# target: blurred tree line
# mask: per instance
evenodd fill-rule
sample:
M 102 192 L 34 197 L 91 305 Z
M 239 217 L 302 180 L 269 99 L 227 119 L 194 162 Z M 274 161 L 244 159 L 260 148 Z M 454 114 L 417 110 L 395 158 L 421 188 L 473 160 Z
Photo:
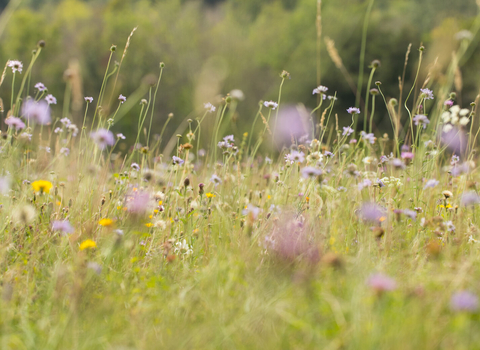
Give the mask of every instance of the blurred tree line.
M 175 114 L 169 133 L 187 116 L 194 117 L 201 113 L 203 102 L 218 102 L 215 96 L 224 95 L 233 89 L 241 89 L 247 97 L 239 106 L 234 128 L 239 133 L 247 130 L 258 108 L 258 100 L 278 99 L 279 73 L 284 69 L 292 74 L 284 86 L 282 102 L 291 103 L 301 102 L 312 109 L 317 101 L 311 92 L 317 85 L 316 21 L 317 1 L 309 0 L 24 0 L 21 7 L 15 12 L 1 38 L 0 57 L 2 63 L 9 59 L 19 59 L 27 65 L 38 40 L 43 39 L 47 44 L 35 66 L 32 85 L 41 80 L 62 104 L 65 88 L 64 73 L 69 66 L 80 70 L 82 78 L 75 93 L 96 98 L 101 86 L 112 43 L 118 46 L 113 59 L 121 61 L 126 40 L 133 28 L 138 26 L 122 64 L 116 91 L 108 91 L 107 96 L 129 95 L 136 90 L 147 73 L 159 74 L 159 62 L 165 62 L 165 68 L 155 110 L 154 132 L 159 131 L 170 112 Z M 376 0 L 370 18 L 366 47 L 365 74 L 369 75 L 368 62 L 378 58 L 382 64 L 373 79 L 383 81 L 382 89 L 388 97 L 398 97 L 398 78 L 402 73 L 407 46 L 413 43 L 406 75 L 406 89 L 410 87 L 415 73 L 420 43 L 426 46 L 425 75 L 427 67 L 439 56 L 434 79 L 441 80 L 443 72 L 459 42 L 455 38 L 456 33 L 472 25 L 478 10 L 474 0 L 458 0 L 454 2 L 445 0 Z M 330 58 L 323 38 L 328 37 L 335 42 L 335 47 L 353 81 L 357 82 L 362 28 L 368 0 L 322 0 L 321 83 L 339 98 L 336 109 L 342 126 L 349 122 L 344 110 L 355 103 L 355 97 L 347 82 Z M 477 94 L 478 66 L 475 50 L 463 67 L 463 100 L 468 104 Z M 135 131 L 140 106 L 134 108 L 115 128 Z M 386 114 L 386 109 L 379 105 L 377 125 L 388 128 L 381 120 Z M 8 80 L 0 89 L 1 97 L 10 95 Z M 82 119 L 83 110 L 73 111 L 73 118 Z M 7 2 L 0 0 L 0 9 Z

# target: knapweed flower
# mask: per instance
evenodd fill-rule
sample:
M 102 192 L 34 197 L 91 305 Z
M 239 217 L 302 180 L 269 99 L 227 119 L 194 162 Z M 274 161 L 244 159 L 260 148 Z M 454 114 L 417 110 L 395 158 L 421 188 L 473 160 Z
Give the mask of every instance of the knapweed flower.
M 40 92 L 45 91 L 47 90 L 46 86 L 43 83 L 39 82 L 33 86 Z
M 15 60 L 9 60 L 7 66 L 8 64 L 8 67 L 12 68 L 12 72 L 14 73 L 18 71 L 20 73 L 22 73 L 23 65 L 21 61 Z
M 36 102 L 31 99 L 29 99 L 23 103 L 22 108 L 22 115 L 28 120 L 30 120 L 38 124 L 43 125 L 47 124 L 51 121 L 50 112 L 50 108 L 47 102 L 43 100 Z
M 359 108 L 355 107 L 349 107 L 347 110 L 348 113 L 352 115 L 356 114 L 360 114 L 361 113 Z
M 439 181 L 435 179 L 432 179 L 428 180 L 424 186 L 424 189 L 431 188 L 432 188 L 436 187 L 439 183 Z
M 354 131 L 350 126 L 346 127 L 343 127 L 343 131 L 342 136 L 347 136 L 351 135 Z
M 475 205 L 480 203 L 480 197 L 477 193 L 473 191 L 469 191 L 462 194 L 461 199 L 461 204 L 468 207 L 472 207 Z
M 459 312 L 477 312 L 479 303 L 477 295 L 474 294 L 468 291 L 457 292 L 451 296 L 450 305 L 452 311 Z
M 385 220 L 386 215 L 385 210 L 384 208 L 374 203 L 370 202 L 365 202 L 367 203 L 363 203 L 357 213 L 360 219 L 361 219 L 366 222 L 369 222 L 378 223 L 384 220 Z
M 113 226 L 114 222 L 112 219 L 106 218 L 104 218 L 99 221 L 99 225 L 105 227 L 109 227 Z
M 278 107 L 278 103 L 277 103 L 273 101 L 265 101 L 264 104 L 264 106 L 273 110 L 274 110 Z
M 65 234 L 70 234 L 74 232 L 74 228 L 73 227 L 69 222 L 68 220 L 64 220 L 60 221 L 55 221 L 53 222 L 51 227 L 52 229 L 52 231 L 59 231 Z
M 49 193 L 53 185 L 51 182 L 44 180 L 37 180 L 30 184 L 35 192 L 45 193 Z
M 52 94 L 48 94 L 45 98 L 45 100 L 49 105 L 52 104 L 57 104 L 57 100 Z
M 84 97 L 84 100 L 88 103 L 92 103 L 93 101 L 93 97 Z
M 327 92 L 328 90 L 328 88 L 324 86 L 321 85 L 319 86 L 318 87 L 314 89 L 312 94 L 314 95 L 315 94 L 323 94 Z
M 427 88 L 423 88 L 425 89 L 420 89 L 422 96 L 425 100 L 430 99 L 434 99 L 433 91 Z
M 208 113 L 212 113 L 215 112 L 216 108 L 216 107 L 209 102 L 208 103 L 204 103 L 204 107 Z
M 320 169 L 308 166 L 301 169 L 301 173 L 304 178 L 316 178 L 320 177 L 323 173 L 324 172 Z
M 426 116 L 420 114 L 413 117 L 414 124 L 417 125 L 415 126 L 422 125 L 423 127 L 424 130 L 430 122 Z
M 381 294 L 381 293 L 395 290 L 397 287 L 397 285 L 394 279 L 384 274 L 380 273 L 375 273 L 377 274 L 372 274 L 367 280 L 366 284 L 376 292 L 376 293 Z
M 121 94 L 120 94 L 118 98 L 118 99 L 122 105 L 126 100 L 126 97 Z
M 101 150 L 105 149 L 106 146 L 112 146 L 115 144 L 115 140 L 114 136 L 112 132 L 106 129 L 101 128 L 94 132 L 90 132 L 90 136 Z
M 79 249 L 82 251 L 86 249 L 90 249 L 95 248 L 97 247 L 96 242 L 90 239 L 86 239 L 88 240 L 85 240 L 80 244 Z
M 9 116 L 9 117 L 5 119 L 5 124 L 11 127 L 14 127 L 17 131 L 25 128 L 25 124 L 21 119 L 11 116 Z
M 176 156 L 173 156 L 172 159 L 173 160 L 173 164 L 178 165 L 182 165 L 184 162 L 184 160 Z

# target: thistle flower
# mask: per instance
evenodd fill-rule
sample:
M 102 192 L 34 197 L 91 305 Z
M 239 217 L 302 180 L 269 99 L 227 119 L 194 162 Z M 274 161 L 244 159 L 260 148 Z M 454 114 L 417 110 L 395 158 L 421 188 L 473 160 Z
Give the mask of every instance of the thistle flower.
M 51 226 L 53 232 L 54 231 L 60 231 L 65 234 L 70 234 L 74 232 L 74 228 L 73 227 L 69 222 L 68 220 L 63 220 L 61 221 L 54 221 Z
M 90 136 L 101 150 L 105 149 L 107 145 L 108 146 L 112 146 L 115 144 L 115 140 L 114 136 L 112 132 L 106 129 L 101 128 L 94 132 L 90 132 Z
M 52 94 L 48 94 L 45 98 L 45 101 L 49 104 L 47 105 L 53 104 L 57 104 L 57 100 Z
M 352 114 L 350 115 L 359 114 L 361 113 L 359 108 L 355 107 L 350 107 L 347 109 L 347 113 Z
M 22 106 L 22 115 L 28 120 L 30 120 L 38 124 L 43 125 L 47 124 L 51 121 L 50 112 L 50 108 L 48 103 L 42 100 L 38 102 L 33 101 L 32 99 L 28 99 Z
M 450 302 L 450 306 L 453 311 L 458 312 L 477 312 L 479 303 L 477 295 L 467 291 L 456 292 L 456 293 L 452 295 Z
M 374 290 L 377 294 L 381 294 L 384 292 L 392 291 L 396 289 L 397 287 L 395 280 L 388 276 L 384 274 L 380 273 L 375 273 L 377 274 L 372 274 L 367 280 L 367 285 Z
M 12 68 L 12 72 L 14 73 L 18 71 L 20 73 L 22 73 L 23 65 L 21 61 L 15 60 L 9 60 L 7 66 L 8 64 L 8 67 Z
M 121 94 L 120 94 L 118 98 L 118 99 L 122 105 L 126 100 L 126 97 Z
M 216 108 L 216 107 L 211 104 L 209 101 L 208 103 L 204 103 L 204 107 L 208 113 L 212 113 L 215 112 Z
M 9 117 L 5 119 L 5 124 L 11 127 L 15 127 L 16 131 L 21 130 L 25 128 L 25 124 L 21 119 L 11 116 L 9 116 Z

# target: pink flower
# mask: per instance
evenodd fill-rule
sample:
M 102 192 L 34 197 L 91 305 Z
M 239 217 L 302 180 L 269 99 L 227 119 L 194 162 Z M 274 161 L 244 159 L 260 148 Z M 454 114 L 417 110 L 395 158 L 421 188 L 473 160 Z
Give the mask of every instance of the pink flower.
M 395 280 L 388 276 L 381 273 L 377 273 L 372 275 L 367 279 L 367 285 L 371 287 L 375 292 L 380 294 L 381 293 L 388 291 L 392 291 L 396 289 L 397 287 Z

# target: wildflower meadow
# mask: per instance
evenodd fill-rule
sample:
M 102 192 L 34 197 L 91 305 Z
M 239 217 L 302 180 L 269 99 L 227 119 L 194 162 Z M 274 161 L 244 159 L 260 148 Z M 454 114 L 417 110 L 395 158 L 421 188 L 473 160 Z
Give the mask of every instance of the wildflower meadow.
M 78 98 L 78 70 L 64 66 L 64 96 L 53 95 L 44 82 L 33 78 L 44 74 L 36 65 L 50 44 L 40 38 L 29 57 L 13 57 L 2 63 L 0 158 L 0 349 L 117 349 L 480 349 L 480 243 L 478 158 L 480 125 L 477 111 L 480 95 L 466 101 L 458 71 L 463 58 L 472 53 L 480 26 L 478 17 L 451 56 L 441 79 L 434 79 L 436 65 L 423 63 L 428 46 L 412 44 L 405 48 L 404 70 L 388 95 L 375 73 L 382 69 L 382 55 L 360 66 L 359 83 L 351 93 L 352 105 L 344 107 L 334 84 L 307 86 L 312 105 L 291 102 L 284 90 L 296 76 L 285 70 L 277 72 L 274 99 L 258 97 L 255 113 L 245 116 L 240 108 L 249 92 L 234 88 L 196 106 L 187 114 L 159 110 L 156 101 L 164 93 L 163 79 L 172 73 L 159 56 L 157 69 L 138 81 L 128 81 L 128 94 L 119 82 L 138 27 L 117 40 L 126 44 L 104 47 L 107 59 L 96 64 L 104 70 L 99 90 Z M 333 50 L 317 53 L 325 60 L 340 60 Z M 405 84 L 406 67 L 414 72 L 412 84 Z M 337 66 L 338 81 L 344 79 L 345 67 Z M 235 123 L 238 118 L 248 119 L 248 123 Z M 359 55 L 365 60 L 365 45 Z

